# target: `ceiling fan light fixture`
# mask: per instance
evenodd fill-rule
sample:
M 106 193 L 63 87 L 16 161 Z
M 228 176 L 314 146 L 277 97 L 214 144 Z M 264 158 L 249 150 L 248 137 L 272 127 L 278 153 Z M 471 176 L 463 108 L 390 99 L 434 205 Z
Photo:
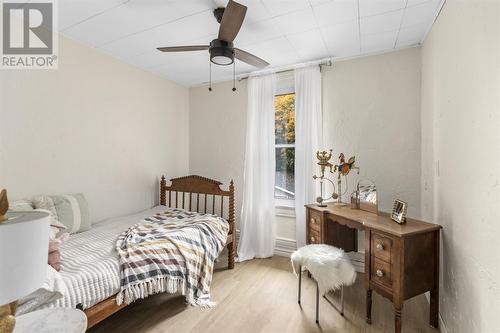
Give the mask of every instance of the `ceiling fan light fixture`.
M 217 39 L 211 42 L 209 51 L 210 53 L 210 61 L 217 65 L 231 65 L 234 61 L 234 56 L 233 47 L 232 43 L 225 42 Z
M 218 65 L 224 65 L 222 66 L 230 65 L 232 64 L 234 60 L 230 57 L 222 55 L 212 55 L 211 58 L 211 62 Z

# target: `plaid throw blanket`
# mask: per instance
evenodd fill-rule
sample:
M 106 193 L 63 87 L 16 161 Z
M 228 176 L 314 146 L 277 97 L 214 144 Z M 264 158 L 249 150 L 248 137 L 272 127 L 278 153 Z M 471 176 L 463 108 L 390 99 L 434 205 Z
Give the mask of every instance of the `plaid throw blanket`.
M 145 298 L 150 295 L 163 292 L 174 293 L 178 291 L 184 295 L 189 304 L 204 307 L 210 307 L 215 305 L 210 299 L 210 286 L 212 278 L 214 262 L 224 247 L 226 242 L 229 226 L 226 220 L 211 214 L 204 214 L 178 209 L 169 209 L 164 212 L 144 219 L 121 234 L 117 240 L 116 247 L 119 254 L 121 287 L 116 299 L 118 306 L 124 302 L 128 304 L 138 299 Z

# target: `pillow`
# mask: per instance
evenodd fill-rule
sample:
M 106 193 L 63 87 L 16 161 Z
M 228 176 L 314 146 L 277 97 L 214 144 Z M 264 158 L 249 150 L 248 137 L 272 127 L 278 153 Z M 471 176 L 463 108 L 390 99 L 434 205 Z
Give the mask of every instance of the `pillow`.
M 33 198 L 33 203 L 36 209 L 44 209 L 49 211 L 52 218 L 54 218 L 65 226 L 70 234 L 72 234 L 88 230 L 91 228 L 87 202 L 83 194 L 72 194 L 68 195 L 40 196 Z
M 69 234 L 67 233 L 63 233 L 60 237 L 53 239 L 49 239 L 48 258 L 48 264 L 52 267 L 58 272 L 60 271 L 61 267 L 61 258 L 59 249 L 60 245 L 64 242 L 69 238 Z
M 9 211 L 15 212 L 22 211 L 30 211 L 35 210 L 31 201 L 26 199 L 22 199 L 20 200 L 11 201 L 9 204 Z

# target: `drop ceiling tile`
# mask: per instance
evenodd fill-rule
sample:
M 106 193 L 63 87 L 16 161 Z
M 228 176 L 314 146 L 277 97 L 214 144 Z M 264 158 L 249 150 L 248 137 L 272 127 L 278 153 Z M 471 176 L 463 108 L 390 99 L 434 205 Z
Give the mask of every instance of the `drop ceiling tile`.
M 396 11 L 390 12 L 374 16 L 366 17 L 360 19 L 360 24 L 361 34 L 372 34 L 386 32 L 390 31 L 399 30 L 403 16 L 404 10 L 398 10 Z
M 241 29 L 234 42 L 237 47 L 243 47 L 246 45 L 252 44 L 276 38 L 283 35 L 283 34 L 273 19 L 268 20 L 260 21 L 253 24 L 246 24 L 244 23 Z
M 272 19 L 283 34 L 291 34 L 306 31 L 317 27 L 315 18 L 311 8 L 306 9 L 297 11 L 288 14 L 282 15 Z
M 210 65 L 208 59 L 199 54 L 187 54 L 183 55 L 177 54 L 172 54 L 172 58 L 169 62 L 150 70 L 156 74 L 188 86 L 202 84 L 208 82 L 210 77 Z M 218 66 L 212 65 L 212 81 L 214 82 L 226 80 L 231 80 L 233 75 L 233 66 Z M 236 75 L 246 73 L 247 73 L 256 69 L 238 60 L 236 62 Z
M 158 4 L 162 6 L 164 5 L 168 6 L 172 6 L 172 10 L 176 10 L 182 13 L 182 15 L 191 14 L 199 12 L 207 9 L 213 12 L 213 9 L 218 7 L 214 5 L 214 0 L 167 0 L 169 1 L 161 0 L 129 0 L 132 2 L 136 2 L 142 5 L 147 4 L 154 9 L 155 8 L 159 8 Z
M 369 16 L 376 15 L 405 8 L 406 0 L 359 0 L 359 7 L 360 17 L 364 17 Z
M 148 69 L 154 68 L 163 65 L 170 62 L 175 55 L 172 56 L 171 53 L 167 53 L 156 50 L 151 50 L 144 53 L 126 59 L 127 62 L 132 65 L 143 68 Z M 187 52 L 184 54 L 191 53 L 192 52 Z M 177 54 L 182 54 L 181 52 Z M 197 51 L 200 52 L 202 51 Z
M 305 9 L 310 8 L 309 0 L 261 0 L 265 7 L 268 11 L 273 17 L 282 15 L 296 11 Z
M 360 45 L 358 25 L 357 20 L 328 27 L 325 27 L 320 29 L 322 36 L 330 55 L 336 58 L 348 57 L 349 56 L 358 55 L 360 51 Z
M 309 0 L 309 1 L 312 7 L 317 6 L 329 3 L 333 3 L 337 1 L 338 0 Z M 354 0 L 356 1 L 358 0 Z
M 415 25 L 411 27 L 406 28 L 402 28 L 399 32 L 398 37 L 398 42 L 402 43 L 407 42 L 412 42 L 418 40 L 418 41 L 422 41 L 429 27 L 427 24 L 418 24 L 420 25 Z
M 118 56 L 122 58 L 128 58 L 160 47 L 182 45 L 186 45 L 185 43 L 198 38 L 202 39 L 206 36 L 206 43 L 209 43 L 213 34 L 218 31 L 218 24 L 209 11 L 206 11 L 199 14 L 193 15 L 171 23 L 159 26 L 155 28 L 132 35 L 102 46 L 100 48 Z
M 181 20 L 190 16 L 205 11 L 205 17 L 209 17 L 216 25 L 217 23 L 211 12 L 210 6 L 204 6 L 202 2 L 197 2 L 200 6 L 182 6 L 174 2 L 166 2 L 159 0 L 148 0 L 144 1 L 132 0 L 100 15 L 96 16 L 66 30 L 65 34 L 72 38 L 80 40 L 89 45 L 96 47 L 113 41 L 126 36 L 177 20 Z
M 245 18 L 245 23 L 252 24 L 264 20 L 270 19 L 272 16 L 268 9 L 264 5 L 260 0 L 236 0 L 240 3 L 247 6 L 247 12 Z
M 404 28 L 419 24 L 426 24 L 431 25 L 434 18 L 434 15 L 438 9 L 440 2 L 439 0 L 432 0 L 419 5 L 407 8 L 406 9 L 403 17 L 403 21 L 402 26 Z
M 414 47 L 419 46 L 421 42 L 420 40 L 400 41 L 399 38 L 396 44 L 396 48 Z
M 407 6 L 405 7 L 410 7 L 422 4 L 433 0 L 408 0 L 407 2 Z
M 245 51 L 249 52 L 269 62 L 273 66 L 276 64 L 271 60 L 276 60 L 280 55 L 291 54 L 295 52 L 295 51 L 290 42 L 284 37 L 280 37 L 270 40 L 249 45 L 245 47 Z
M 148 52 L 157 47 L 164 46 L 171 46 L 171 41 L 167 40 L 158 40 L 159 36 L 151 31 L 147 31 L 129 36 L 99 47 L 99 49 L 112 55 L 120 59 L 125 59 L 142 54 Z M 168 41 L 169 45 L 163 44 Z
M 381 51 L 385 51 L 389 50 L 394 49 L 395 44 L 398 33 L 398 29 L 393 31 L 385 32 L 381 33 L 364 35 L 361 36 L 361 50 L 363 53 L 367 53 Z
M 60 0 L 57 2 L 58 6 L 59 30 L 62 31 L 73 25 L 85 20 L 95 15 L 102 13 L 123 3 L 126 0 Z
M 213 18 L 213 14 L 210 10 L 204 12 L 181 19 L 163 26 L 161 28 L 176 34 L 178 40 L 186 41 L 205 36 L 218 33 L 219 27 L 219 23 Z
M 247 10 L 245 18 L 245 23 L 252 24 L 259 21 L 269 19 L 273 16 L 270 13 L 260 0 L 237 0 L 237 2 L 247 7 Z M 213 8 L 222 7 L 226 7 L 229 0 L 213 0 Z
M 311 30 L 295 34 L 286 35 L 286 37 L 290 42 L 292 46 L 296 49 L 301 49 L 306 48 L 315 49 L 325 47 L 321 34 L 320 30 L 317 28 Z
M 333 1 L 322 3 L 318 5 L 313 5 L 313 9 L 317 22 L 318 26 L 322 27 L 325 26 L 329 26 L 353 20 L 358 18 L 358 11 L 357 0 L 344 0 L 342 1 Z
M 152 68 L 167 64 L 172 61 L 172 59 L 182 58 L 184 54 L 187 57 L 193 57 L 196 59 L 202 57 L 208 60 L 209 58 L 209 53 L 205 50 L 201 51 L 181 52 L 169 53 L 171 52 L 162 52 L 156 49 L 151 49 L 141 54 L 131 57 L 127 58 L 127 62 L 135 66 L 143 68 Z M 207 43 L 207 41 L 216 38 L 215 33 L 214 35 L 206 36 L 205 37 L 191 40 L 185 42 L 186 45 L 202 45 Z
M 301 62 L 304 62 L 317 60 L 327 58 L 329 57 L 329 53 L 325 46 L 323 46 L 319 48 L 309 48 L 297 49 L 296 51 L 298 55 Z
M 295 51 L 292 52 L 275 52 L 267 57 L 265 60 L 269 62 L 273 67 L 279 67 L 294 64 L 296 64 L 300 62 L 299 54 Z

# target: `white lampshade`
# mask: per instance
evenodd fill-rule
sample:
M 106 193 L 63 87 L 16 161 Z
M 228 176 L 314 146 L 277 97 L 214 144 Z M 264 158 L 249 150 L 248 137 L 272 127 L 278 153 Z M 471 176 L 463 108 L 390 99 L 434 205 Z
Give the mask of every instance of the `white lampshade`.
M 22 212 L 8 213 L 9 220 L 0 223 L 0 305 L 7 304 L 17 300 L 27 295 L 41 287 L 45 280 L 46 276 L 48 257 L 49 225 L 48 213 L 33 211 L 35 212 Z

